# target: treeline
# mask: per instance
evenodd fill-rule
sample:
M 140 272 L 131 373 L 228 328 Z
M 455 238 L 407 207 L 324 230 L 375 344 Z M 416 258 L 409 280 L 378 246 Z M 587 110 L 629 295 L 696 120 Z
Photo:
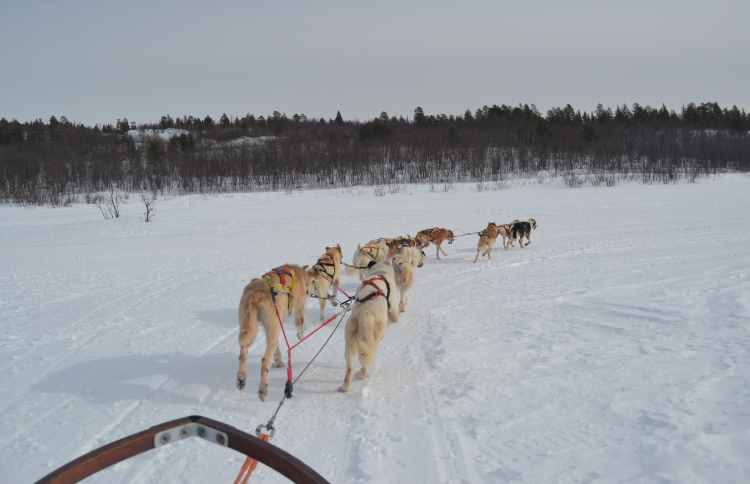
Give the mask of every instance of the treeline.
M 459 115 L 429 114 L 418 106 L 410 119 L 383 114 L 369 121 L 345 121 L 339 112 L 334 119 L 314 119 L 298 113 L 290 116 L 277 112 L 267 116 L 176 117 L 165 115 L 156 123 L 138 125 L 124 118 L 103 126 L 86 126 L 68 121 L 65 117 L 28 122 L 0 119 L 0 199 L 7 202 L 58 205 L 74 201 L 86 194 L 116 188 L 127 191 L 209 192 L 270 190 L 359 185 L 390 185 L 400 183 L 450 183 L 460 181 L 497 181 L 509 176 L 524 176 L 540 173 L 563 177 L 576 183 L 589 173 L 591 180 L 613 181 L 623 176 L 649 183 L 668 183 L 727 170 L 746 171 L 750 168 L 750 115 L 738 107 L 722 107 L 713 102 L 687 105 L 679 111 L 636 104 L 585 112 L 568 105 L 541 113 L 532 105 L 492 105 Z

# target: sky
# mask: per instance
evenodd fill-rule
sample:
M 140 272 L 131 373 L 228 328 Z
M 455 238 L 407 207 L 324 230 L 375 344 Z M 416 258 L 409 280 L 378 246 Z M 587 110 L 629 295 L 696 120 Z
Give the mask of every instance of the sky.
M 139 1 L 64 1 L 0 0 L 0 117 L 28 120 L 56 115 L 87 124 L 110 122 L 125 117 L 138 123 L 157 121 L 160 116 L 269 114 L 275 110 L 331 119 L 339 109 L 346 119 L 369 119 L 386 110 L 390 115 L 411 115 L 417 105 L 429 113 L 456 113 L 490 104 L 535 104 L 541 111 L 570 102 L 577 109 L 593 110 L 598 102 L 610 106 L 636 103 L 678 108 L 689 102 L 713 101 L 750 109 L 750 1 L 720 0 L 578 0 L 474 1 L 448 2 L 441 0 L 316 1 Z

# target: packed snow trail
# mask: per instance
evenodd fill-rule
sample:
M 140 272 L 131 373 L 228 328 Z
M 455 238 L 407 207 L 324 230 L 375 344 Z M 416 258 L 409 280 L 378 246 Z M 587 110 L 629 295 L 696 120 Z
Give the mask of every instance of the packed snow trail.
M 274 443 L 297 456 L 333 482 L 532 482 L 746 482 L 750 473 L 750 256 L 750 177 L 734 175 L 690 185 L 568 189 L 544 184 L 477 193 L 470 184 L 439 194 L 417 186 L 380 198 L 371 189 L 179 197 L 158 200 L 156 221 L 144 225 L 139 204 L 132 197 L 119 220 L 104 221 L 92 205 L 60 209 L 0 207 L 0 482 L 30 482 L 84 452 L 162 421 L 198 413 L 249 431 L 270 417 L 284 391 L 285 370 L 271 370 L 268 402 L 257 401 L 258 366 L 264 342 L 261 332 L 249 355 L 247 388 L 241 393 L 233 386 L 237 362 L 237 306 L 243 285 L 277 264 L 314 262 L 326 245 L 341 242 L 347 259 L 359 242 L 440 225 L 462 232 L 481 230 L 489 220 L 500 222 L 532 216 L 540 223 L 528 249 L 494 250 L 492 260 L 473 264 L 475 235 L 445 246 L 450 256 L 437 262 L 431 246 L 425 266 L 419 270 L 406 314 L 386 332 L 369 381 L 355 381 L 350 394 L 336 393 L 344 374 L 343 331 L 337 333 L 280 412 Z M 192 439 L 148 453 L 96 475 L 90 482 L 231 482 L 244 459 L 239 454 Z M 294 351 L 297 369 L 304 365 L 329 333 L 325 330 Z M 278 482 L 284 479 L 261 465 L 252 482 Z M 318 321 L 317 300 L 308 301 L 307 330 Z M 356 290 L 356 279 L 344 277 L 345 290 Z

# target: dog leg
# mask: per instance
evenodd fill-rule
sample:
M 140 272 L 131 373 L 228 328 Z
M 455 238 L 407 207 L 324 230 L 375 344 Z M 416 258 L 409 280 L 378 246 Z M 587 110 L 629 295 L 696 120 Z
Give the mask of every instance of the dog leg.
M 345 349 L 346 371 L 344 381 L 342 385 L 338 389 L 339 392 L 348 392 L 351 386 L 352 378 L 352 361 L 356 343 L 355 339 L 356 335 L 355 333 L 358 321 L 350 319 L 347 323 L 345 339 Z
M 481 249 L 479 248 L 477 248 L 477 250 L 475 258 L 473 262 L 475 263 L 477 262 L 479 257 L 480 257 L 480 253 Z
M 445 252 L 441 245 L 437 247 L 439 248 L 439 249 L 442 254 L 447 257 L 448 256 L 447 252 Z
M 319 301 L 320 317 L 320 321 L 323 322 L 325 318 L 324 317 L 324 311 L 327 299 L 320 297 Z M 298 331 L 298 339 L 301 339 L 303 335 L 300 335 L 299 329 Z
M 297 335 L 298 339 L 302 339 L 304 336 L 304 306 L 300 307 L 295 307 L 294 310 L 295 324 L 297 331 Z M 323 316 L 322 311 L 325 304 L 325 300 L 321 298 L 321 320 Z
M 246 377 L 247 367 L 246 362 L 248 349 L 254 340 L 258 330 L 257 324 L 240 331 L 239 338 L 240 351 L 239 358 L 239 367 L 237 372 L 236 383 L 237 388 L 240 390 L 244 389 L 246 382 Z
M 437 260 L 440 260 L 440 246 L 436 244 L 436 256 Z
M 262 402 L 266 399 L 268 392 L 268 374 L 270 370 L 271 360 L 273 356 L 278 350 L 278 332 L 276 332 L 276 338 L 271 338 L 267 339 L 265 352 L 261 361 L 260 374 L 260 381 L 258 389 L 258 397 Z

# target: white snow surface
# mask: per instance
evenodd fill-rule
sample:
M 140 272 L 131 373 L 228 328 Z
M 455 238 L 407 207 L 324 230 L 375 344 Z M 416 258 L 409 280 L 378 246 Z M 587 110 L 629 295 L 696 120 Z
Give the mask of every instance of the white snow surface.
M 157 200 L 155 222 L 144 225 L 137 197 L 131 197 L 118 220 L 103 220 L 94 206 L 49 209 L 0 206 L 0 482 L 30 482 L 87 451 L 163 421 L 191 414 L 205 415 L 249 431 L 269 418 L 283 392 L 285 370 L 272 368 L 268 402 L 256 397 L 262 331 L 250 352 L 247 389 L 235 389 L 237 357 L 237 307 L 243 286 L 251 279 L 284 262 L 312 263 L 326 246 L 340 241 L 348 259 L 357 243 L 440 225 L 462 232 L 481 230 L 487 222 L 535 217 L 539 226 L 528 249 L 495 250 L 493 260 L 472 264 L 476 236 L 466 236 L 445 247 L 450 257 L 436 262 L 433 247 L 418 274 L 406 314 L 386 331 L 369 381 L 355 381 L 349 395 L 335 392 L 344 377 L 343 331 L 339 331 L 281 410 L 273 443 L 299 457 L 332 482 L 414 483 L 750 482 L 750 178 L 735 174 L 693 184 L 572 189 L 543 185 L 477 193 L 470 184 L 442 194 L 415 186 L 405 192 L 378 198 L 370 189 L 175 197 Z M 244 458 L 240 454 L 192 438 L 145 454 L 94 476 L 89 482 L 137 483 L 232 482 Z M 297 369 L 307 362 L 329 332 L 324 329 L 295 352 Z M 251 482 L 280 482 L 284 478 L 261 465 Z M 308 301 L 307 330 L 317 322 L 317 300 Z M 345 276 L 344 289 L 354 292 L 358 281 Z

